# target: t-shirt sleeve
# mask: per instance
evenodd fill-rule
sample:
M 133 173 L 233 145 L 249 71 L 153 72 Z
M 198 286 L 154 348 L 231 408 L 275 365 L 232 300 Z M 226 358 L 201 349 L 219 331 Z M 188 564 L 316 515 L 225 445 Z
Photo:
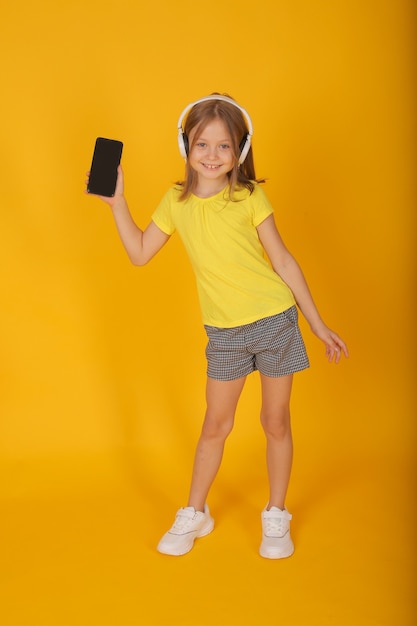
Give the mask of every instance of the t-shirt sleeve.
M 172 208 L 174 199 L 173 196 L 173 191 L 171 188 L 162 198 L 159 204 L 156 209 L 152 215 L 152 220 L 158 228 L 168 235 L 172 235 L 176 230 L 172 215 Z
M 259 226 L 268 216 L 274 213 L 274 210 L 265 192 L 261 186 L 257 184 L 251 196 L 253 203 L 253 223 L 255 227 Z

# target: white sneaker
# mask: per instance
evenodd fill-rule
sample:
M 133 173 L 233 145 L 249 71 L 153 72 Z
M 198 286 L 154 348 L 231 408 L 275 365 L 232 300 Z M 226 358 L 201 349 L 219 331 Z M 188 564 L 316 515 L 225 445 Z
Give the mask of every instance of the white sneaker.
M 164 554 L 179 556 L 185 554 L 191 550 L 195 539 L 200 538 L 210 533 L 214 527 L 214 521 L 210 514 L 208 506 L 206 504 L 203 512 L 194 510 L 194 507 L 188 507 L 182 508 L 177 512 L 174 524 L 171 528 L 161 539 L 157 547 L 158 551 Z
M 270 510 L 264 510 L 261 515 L 263 532 L 262 541 L 260 548 L 260 555 L 265 558 L 274 559 L 285 558 L 291 556 L 294 551 L 294 546 L 290 534 L 290 521 L 293 517 L 286 509 L 282 510 L 272 506 Z

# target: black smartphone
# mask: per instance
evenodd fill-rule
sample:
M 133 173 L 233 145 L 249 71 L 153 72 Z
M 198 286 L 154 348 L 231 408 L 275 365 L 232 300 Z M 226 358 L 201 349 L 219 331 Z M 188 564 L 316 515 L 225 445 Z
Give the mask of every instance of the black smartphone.
M 92 161 L 87 189 L 88 193 L 109 197 L 114 196 L 117 179 L 117 169 L 120 163 L 123 147 L 123 142 L 102 137 L 98 137 L 96 141 Z

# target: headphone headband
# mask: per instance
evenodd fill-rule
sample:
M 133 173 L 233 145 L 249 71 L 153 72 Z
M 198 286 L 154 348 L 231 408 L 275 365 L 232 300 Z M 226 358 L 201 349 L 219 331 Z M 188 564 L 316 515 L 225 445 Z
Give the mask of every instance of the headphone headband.
M 251 119 L 247 111 L 233 100 L 232 98 L 220 95 L 209 95 L 193 102 L 186 106 L 180 116 L 177 125 L 179 149 L 182 157 L 187 161 L 188 153 L 188 139 L 183 129 L 183 121 L 188 112 L 196 105 L 203 102 L 216 100 L 226 102 L 239 109 L 245 118 L 248 128 L 248 132 L 242 142 L 241 151 L 239 158 L 239 165 L 243 163 L 249 151 L 251 143 L 251 138 L 253 134 L 253 128 Z

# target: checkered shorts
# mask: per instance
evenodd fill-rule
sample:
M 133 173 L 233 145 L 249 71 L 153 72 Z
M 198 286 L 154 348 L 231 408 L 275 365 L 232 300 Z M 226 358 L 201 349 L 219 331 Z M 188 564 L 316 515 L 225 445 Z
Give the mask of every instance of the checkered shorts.
M 221 328 L 205 325 L 205 329 L 209 340 L 206 349 L 206 355 L 208 364 L 207 375 L 211 378 L 225 381 L 243 377 L 256 370 L 267 376 L 274 377 L 284 376 L 309 367 L 308 357 L 298 324 L 298 312 L 295 305 L 282 313 L 241 326 L 230 328 Z

